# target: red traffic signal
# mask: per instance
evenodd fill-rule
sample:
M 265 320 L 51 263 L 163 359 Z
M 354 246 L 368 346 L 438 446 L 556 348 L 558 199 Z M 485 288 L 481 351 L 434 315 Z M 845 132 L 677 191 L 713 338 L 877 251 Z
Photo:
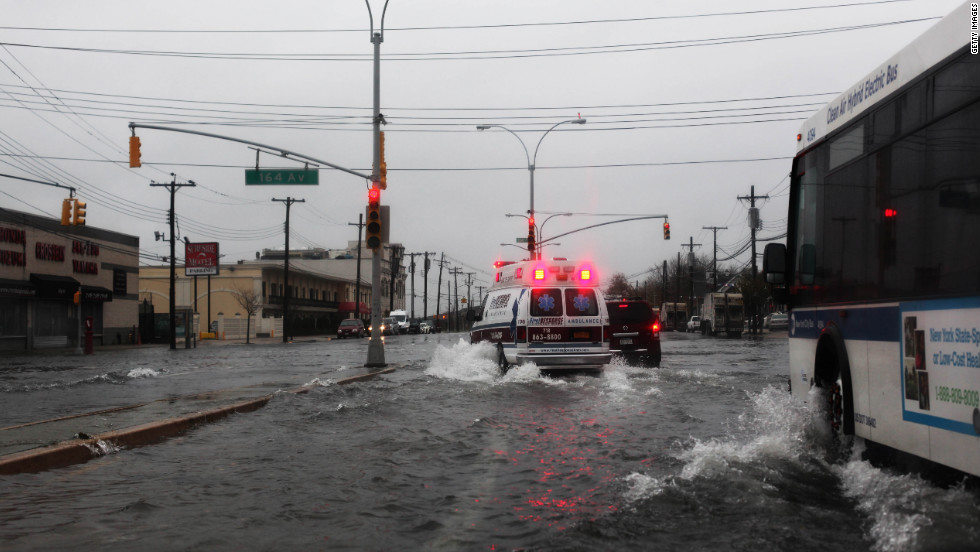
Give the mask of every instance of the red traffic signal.
M 669 240 L 670 238 L 670 227 L 669 222 L 665 221 L 663 225 L 663 239 L 665 240 Z
M 374 251 L 378 251 L 381 247 L 382 243 L 382 225 L 380 203 L 380 190 L 377 185 L 373 185 L 369 190 L 368 199 L 368 208 L 366 228 L 366 242 L 368 247 Z

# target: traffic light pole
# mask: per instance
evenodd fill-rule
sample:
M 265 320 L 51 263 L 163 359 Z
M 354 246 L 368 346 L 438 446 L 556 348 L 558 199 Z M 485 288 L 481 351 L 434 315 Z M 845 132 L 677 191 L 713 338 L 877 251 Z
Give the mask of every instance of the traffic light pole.
M 371 21 L 371 41 L 374 47 L 373 78 L 373 165 L 371 178 L 372 188 L 380 188 L 381 155 L 380 128 L 382 117 L 380 110 L 380 48 L 383 41 L 384 15 L 387 5 L 387 0 L 383 9 L 379 31 L 375 33 L 370 4 L 366 1 Z M 371 306 L 371 335 L 368 348 L 366 367 L 386 367 L 384 347 L 381 337 L 381 279 L 383 248 L 383 242 L 378 249 L 372 251 L 372 283 Z

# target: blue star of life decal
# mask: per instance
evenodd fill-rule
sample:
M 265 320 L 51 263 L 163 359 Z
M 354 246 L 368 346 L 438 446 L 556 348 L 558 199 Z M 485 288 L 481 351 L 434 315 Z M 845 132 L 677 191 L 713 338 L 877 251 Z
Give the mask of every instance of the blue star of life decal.
M 585 296 L 580 294 L 574 299 L 573 304 L 576 309 L 580 311 L 588 311 L 590 308 L 590 299 Z
M 549 294 L 544 294 L 538 298 L 538 306 L 540 310 L 545 311 L 550 311 L 554 309 L 555 305 L 555 300 Z

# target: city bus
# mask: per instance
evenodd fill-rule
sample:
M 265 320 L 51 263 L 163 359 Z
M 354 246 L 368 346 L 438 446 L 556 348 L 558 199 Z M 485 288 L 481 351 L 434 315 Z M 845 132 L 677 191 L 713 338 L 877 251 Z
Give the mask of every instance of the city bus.
M 768 244 L 762 270 L 777 300 L 789 306 L 789 364 L 791 391 L 797 399 L 816 401 L 840 442 L 850 434 L 864 439 L 870 449 L 927 470 L 936 464 L 980 477 L 980 65 L 975 30 L 976 13 L 967 2 L 874 70 L 805 122 L 797 138 L 797 152 L 792 165 L 787 244 Z

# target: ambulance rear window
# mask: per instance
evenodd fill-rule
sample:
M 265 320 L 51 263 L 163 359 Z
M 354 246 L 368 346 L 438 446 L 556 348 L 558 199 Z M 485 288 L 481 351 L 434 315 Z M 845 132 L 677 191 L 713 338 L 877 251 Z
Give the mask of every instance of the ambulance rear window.
M 560 288 L 539 288 L 531 290 L 530 315 L 539 317 L 552 316 L 562 316 L 562 297 Z
M 565 290 L 565 297 L 566 311 L 569 316 L 597 316 L 599 313 L 599 308 L 594 290 L 589 288 L 575 289 L 570 288 Z

